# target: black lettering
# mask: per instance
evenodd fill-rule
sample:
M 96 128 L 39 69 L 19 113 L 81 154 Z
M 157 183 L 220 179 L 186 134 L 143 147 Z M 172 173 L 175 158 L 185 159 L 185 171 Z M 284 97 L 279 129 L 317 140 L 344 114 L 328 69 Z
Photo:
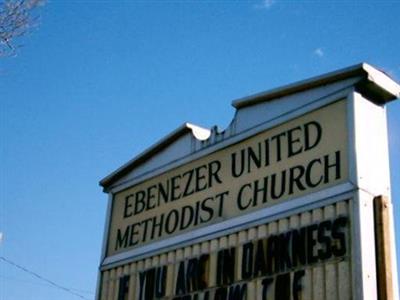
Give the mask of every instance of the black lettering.
M 343 231 L 346 226 L 348 222 L 348 218 L 346 216 L 342 216 L 340 217 L 339 217 L 335 220 L 334 221 L 332 225 L 332 238 L 336 241 L 332 247 L 332 252 L 335 257 L 345 256 L 346 252 L 346 236 L 344 231 Z
M 223 270 L 224 258 L 224 254 L 223 250 L 219 250 L 217 254 L 217 264 L 216 281 L 217 285 L 222 285 L 223 283 Z
M 207 213 L 209 215 L 207 216 L 201 216 L 200 219 L 201 223 L 204 223 L 209 221 L 212 219 L 214 211 L 213 211 L 212 207 L 206 205 L 208 201 L 213 201 L 213 198 L 210 198 L 212 197 L 204 199 L 201 203 L 201 210 Z
M 300 300 L 302 299 L 301 294 L 303 287 L 301 283 L 301 279 L 305 276 L 305 270 L 294 271 L 293 282 L 293 288 L 292 286 L 293 294 L 293 300 Z
M 304 151 L 307 151 L 312 149 L 318 145 L 321 140 L 322 134 L 322 129 L 321 125 L 317 122 L 316 121 L 312 121 L 310 122 L 309 122 L 304 125 L 305 137 L 305 143 Z M 312 128 L 314 128 L 315 134 L 315 138 L 312 142 L 311 140 L 311 132 Z
M 194 215 L 194 211 L 192 206 L 188 205 L 182 207 L 181 215 L 180 230 L 183 230 L 187 228 L 192 224 Z
M 240 152 L 240 162 L 239 164 L 240 168 L 237 167 L 237 162 L 236 157 L 237 153 L 235 153 L 235 152 L 231 154 L 231 170 L 232 176 L 236 178 L 241 176 L 242 175 L 244 171 L 245 159 L 245 151 L 243 148 Z
M 223 271 L 224 277 L 224 281 L 226 284 L 230 284 L 234 282 L 235 266 L 235 249 L 233 246 L 232 248 L 224 250 L 224 266 Z
M 199 211 L 201 202 L 199 201 L 198 200 L 195 204 L 195 209 L 194 224 L 192 225 L 197 226 L 199 222 Z
M 148 223 L 153 219 L 149 218 L 144 220 L 140 223 L 143 229 L 142 236 L 142 242 L 145 242 L 147 238 L 147 233 Z
M 134 215 L 136 215 L 144 211 L 146 206 L 144 201 L 146 194 L 145 192 L 141 190 L 135 193 L 135 198 Z
M 136 223 L 132 225 L 131 225 L 129 242 L 129 246 L 134 246 L 139 243 L 139 239 L 135 240 L 135 235 L 137 235 L 139 234 L 139 230 L 134 228 L 141 226 L 140 225 L 140 223 Z
M 147 188 L 147 201 L 146 210 L 148 210 L 152 209 L 156 207 L 156 203 L 153 201 L 151 201 L 155 199 L 155 191 L 157 188 L 157 186 L 155 185 L 153 185 Z
M 115 246 L 115 250 L 118 250 L 119 248 L 123 248 L 127 247 L 128 240 L 129 234 L 131 227 L 132 226 L 127 226 L 125 229 L 124 233 L 122 235 L 121 229 L 118 229 L 117 232 L 117 237 Z
M 118 300 L 125 300 L 127 296 L 129 289 L 129 280 L 130 276 L 126 275 L 119 279 L 118 296 Z
M 133 215 L 133 212 L 131 211 L 128 212 L 128 210 L 132 207 L 132 203 L 129 200 L 129 199 L 134 197 L 135 196 L 131 194 L 126 197 L 125 196 L 125 201 L 123 217 L 126 218 L 127 218 Z
M 207 282 L 208 275 L 207 277 L 207 272 L 209 261 L 209 254 L 204 254 L 200 256 L 198 270 L 198 289 L 201 290 L 205 289 L 208 285 L 208 280 Z
M 146 275 L 145 294 L 145 300 L 152 300 L 154 299 L 155 281 L 155 268 L 153 268 L 146 271 Z
M 181 295 L 186 294 L 187 290 L 186 287 L 185 262 L 183 261 L 182 260 L 179 264 L 177 279 L 176 284 L 175 294 L 177 295 Z
M 219 176 L 219 174 L 218 174 L 221 168 L 221 162 L 217 160 L 210 162 L 208 167 L 209 173 L 208 177 L 209 179 L 208 186 L 211 187 L 213 186 L 213 182 L 216 181 L 214 182 L 222 183 L 222 181 Z M 214 178 L 214 181 L 213 180 Z
M 184 173 L 183 173 L 182 177 L 184 178 L 188 177 L 186 182 L 183 194 L 183 197 L 185 197 L 193 194 L 194 193 L 194 189 L 192 188 L 191 190 L 190 188 L 193 176 L 194 170 L 190 170 Z
M 247 188 L 251 190 L 251 184 L 249 183 L 244 185 L 239 189 L 237 200 L 237 205 L 240 210 L 244 210 L 248 208 L 251 204 L 251 199 L 246 200 L 247 203 L 245 204 L 242 203 L 243 199 L 242 199 L 245 188 Z
M 318 230 L 318 226 L 317 224 L 313 224 L 306 227 L 307 235 L 307 260 L 308 264 L 311 264 L 317 262 L 318 258 L 318 256 L 314 254 L 314 248 L 316 244 L 316 240 L 314 236 L 314 233 Z
M 295 268 L 299 266 L 307 264 L 306 263 L 306 229 L 304 226 L 303 228 L 297 229 L 292 230 L 292 266 Z
M 265 151 L 265 162 L 264 166 L 269 166 L 270 164 L 270 146 L 269 139 L 267 139 L 264 141 Z
M 278 266 L 277 262 L 279 257 L 279 247 L 278 240 L 277 236 L 273 235 L 270 235 L 267 240 L 267 273 L 270 274 L 274 273 L 278 271 Z
M 162 233 L 163 226 L 164 224 L 164 214 L 161 214 L 159 217 L 159 222 L 157 222 L 157 216 L 153 217 L 152 222 L 152 226 L 151 239 L 155 239 L 153 238 L 156 237 L 161 237 Z M 158 229 L 158 233 L 157 236 L 155 236 L 156 229 Z
M 303 191 L 307 188 L 302 184 L 301 180 L 304 175 L 305 171 L 305 169 L 303 166 L 299 165 L 297 166 L 295 166 L 289 169 L 289 194 L 293 194 L 294 190 L 294 186 L 295 184 L 297 188 L 299 191 Z M 295 174 L 297 169 L 297 174 Z
M 296 131 L 300 131 L 301 133 L 301 127 L 299 126 L 296 127 L 291 129 L 287 131 L 288 141 L 288 157 L 290 157 L 298 154 L 302 152 L 303 149 L 300 142 L 300 138 L 294 138 L 293 134 L 294 135 Z M 294 145 L 298 143 L 300 143 L 300 146 L 296 149 L 294 149 Z
M 257 246 L 256 251 L 254 262 L 254 270 L 253 275 L 254 277 L 263 276 L 267 274 L 267 270 L 266 263 L 267 265 L 265 254 L 265 240 L 260 238 L 257 242 Z
M 281 161 L 282 156 L 281 149 L 281 137 L 285 136 L 286 134 L 286 132 L 282 132 L 284 133 L 281 133 L 272 137 L 271 136 L 271 141 L 277 140 L 276 141 L 276 149 L 277 161 Z
M 279 241 L 279 267 L 280 271 L 285 271 L 286 269 L 290 269 L 292 265 L 291 263 L 290 252 L 290 248 L 291 232 L 285 232 L 287 233 L 282 233 L 278 235 Z
M 203 298 L 204 296 L 203 300 L 209 300 L 210 291 L 205 291 L 204 295 Z
M 234 282 L 235 259 L 235 249 L 233 246 L 232 248 L 219 250 L 217 256 L 217 281 L 217 285 L 223 285 L 230 284 Z
M 177 210 L 175 208 L 168 213 L 166 220 L 165 229 L 166 233 L 170 234 L 172 233 L 177 229 L 178 223 L 179 214 Z M 172 223 L 171 225 L 171 221 L 172 219 Z
M 164 297 L 166 292 L 166 282 L 167 270 L 167 266 L 161 266 L 163 267 L 158 267 L 156 273 L 156 281 L 155 292 L 155 296 L 159 298 Z
M 215 198 L 218 200 L 219 200 L 218 211 L 218 217 L 221 217 L 223 213 L 223 206 L 225 195 L 226 197 L 229 193 L 229 191 L 225 191 L 225 192 L 218 194 L 217 194 Z
M 259 186 L 259 180 L 255 180 L 254 182 L 253 195 L 253 207 L 257 205 L 258 201 L 258 197 L 259 193 L 262 193 L 262 203 L 266 203 L 268 199 L 267 195 L 268 187 L 268 181 L 269 177 L 267 176 L 263 178 L 263 184 Z
M 241 277 L 245 280 L 251 278 L 253 271 L 253 267 L 252 269 L 253 263 L 253 243 L 251 242 L 247 242 L 249 243 L 244 244 L 242 248 L 243 253 L 242 260 L 241 273 Z
M 285 273 L 277 276 L 275 282 L 275 300 L 290 300 L 291 292 L 290 277 L 290 273 Z
M 318 249 L 318 258 L 321 260 L 325 260 L 329 259 L 332 255 L 331 246 L 331 242 L 330 233 L 328 236 L 326 232 L 331 230 L 331 225 L 332 225 L 331 221 L 327 220 L 320 223 L 318 227 L 318 236 L 317 238 L 319 243 L 321 244 L 322 248 Z
M 189 260 L 187 264 L 186 281 L 187 292 L 193 292 L 197 290 L 198 290 L 198 260 L 197 258 L 193 258 Z
M 169 190 L 170 185 L 168 180 L 166 183 L 166 188 L 162 183 L 158 183 L 158 205 L 160 205 L 160 200 L 163 199 L 164 203 L 168 203 L 169 201 L 169 196 L 170 188 Z
M 139 294 L 139 300 L 142 300 L 144 295 L 145 285 L 146 272 L 139 272 L 139 287 L 140 285 Z
M 332 163 L 329 162 L 329 155 L 325 155 L 324 158 L 324 183 L 328 183 L 330 181 L 329 170 L 332 168 L 334 168 L 335 172 L 335 177 L 334 175 L 335 180 L 340 179 L 341 175 L 341 171 L 340 164 L 341 164 L 340 159 L 340 151 L 336 151 L 335 154 L 335 161 Z
M 196 181 L 195 180 L 196 185 L 195 188 L 196 192 L 204 190 L 207 188 L 207 184 L 206 177 L 201 171 L 203 170 L 207 170 L 207 166 L 205 165 L 201 165 L 203 166 L 200 166 L 195 169 L 196 177 L 195 175 Z
M 269 286 L 272 284 L 273 280 L 272 278 L 264 278 L 261 282 L 263 288 L 262 289 L 262 300 L 267 300 L 268 290 Z
M 278 186 L 277 179 L 277 174 L 275 173 L 271 175 L 271 198 L 274 200 L 278 199 L 283 196 L 284 192 L 285 194 L 286 180 L 286 170 L 284 170 L 281 172 L 281 176 L 280 181 L 281 179 L 280 185 L 280 189 L 279 193 L 277 193 L 276 188 Z
M 227 288 L 225 287 L 221 287 L 217 288 L 215 293 L 214 300 L 226 300 L 227 296 Z
M 313 188 L 317 186 L 322 182 L 323 178 L 322 174 L 316 182 L 313 182 L 312 179 L 312 169 L 315 164 L 318 163 L 321 165 L 321 159 L 319 158 L 320 159 L 315 159 L 311 161 L 308 165 L 306 170 L 306 174 L 305 178 L 307 186 Z
M 246 295 L 247 285 L 246 283 L 242 284 L 243 285 L 237 284 L 229 287 L 229 289 L 228 300 L 242 300 L 246 299 Z
M 171 201 L 174 201 L 180 198 L 181 197 L 181 193 L 179 192 L 180 188 L 180 183 L 181 175 L 178 175 L 171 178 Z
M 250 173 L 251 171 L 251 167 L 252 163 L 258 168 L 262 167 L 261 166 L 261 145 L 262 144 L 258 143 L 258 153 L 256 154 L 254 150 L 250 147 L 247 147 L 247 153 L 248 151 L 247 160 L 247 165 L 248 169 L 247 172 Z

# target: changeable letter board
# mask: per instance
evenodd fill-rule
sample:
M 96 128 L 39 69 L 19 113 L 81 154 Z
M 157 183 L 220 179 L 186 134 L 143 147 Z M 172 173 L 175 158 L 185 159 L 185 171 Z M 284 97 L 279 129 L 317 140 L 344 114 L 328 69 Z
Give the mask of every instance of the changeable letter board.
M 121 280 L 126 280 L 125 299 L 277 299 L 351 299 L 351 251 L 350 246 L 351 235 L 350 231 L 351 221 L 349 214 L 350 201 L 345 200 L 334 204 L 306 211 L 217 238 L 163 253 L 119 267 L 105 271 L 102 280 L 102 299 L 118 299 Z

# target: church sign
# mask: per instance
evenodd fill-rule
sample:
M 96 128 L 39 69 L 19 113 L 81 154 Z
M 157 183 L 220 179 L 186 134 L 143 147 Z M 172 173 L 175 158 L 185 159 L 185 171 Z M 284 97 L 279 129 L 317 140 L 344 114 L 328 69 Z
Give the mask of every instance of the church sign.
M 122 300 L 147 299 L 193 300 L 310 299 L 360 299 L 367 296 L 378 299 L 383 277 L 393 279 L 385 287 L 396 298 L 396 257 L 383 255 L 384 273 L 372 257 L 379 257 L 383 245 L 394 251 L 393 239 L 382 239 L 375 229 L 377 209 L 373 207 L 376 196 L 389 194 L 389 178 L 386 127 L 384 109 L 387 102 L 399 96 L 400 87 L 383 73 L 365 64 L 356 66 L 234 102 L 237 112 L 229 128 L 223 132 L 211 131 L 190 124 L 186 124 L 100 182 L 110 196 L 96 299 Z M 392 213 L 389 209 L 388 224 L 383 230 L 393 237 Z M 380 164 L 371 163 L 377 156 L 381 157 Z M 379 80 L 371 79 L 372 72 Z M 374 173 L 365 166 L 368 162 Z

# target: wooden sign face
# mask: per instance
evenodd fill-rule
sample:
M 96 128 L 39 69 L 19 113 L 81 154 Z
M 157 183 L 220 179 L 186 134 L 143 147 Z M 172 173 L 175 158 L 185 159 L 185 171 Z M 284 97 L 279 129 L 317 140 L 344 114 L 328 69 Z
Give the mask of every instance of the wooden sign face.
M 342 100 L 265 131 L 199 159 L 179 167 L 122 191 L 114 195 L 108 241 L 107 257 L 156 241 L 239 216 L 342 183 L 348 179 L 347 130 L 346 103 Z

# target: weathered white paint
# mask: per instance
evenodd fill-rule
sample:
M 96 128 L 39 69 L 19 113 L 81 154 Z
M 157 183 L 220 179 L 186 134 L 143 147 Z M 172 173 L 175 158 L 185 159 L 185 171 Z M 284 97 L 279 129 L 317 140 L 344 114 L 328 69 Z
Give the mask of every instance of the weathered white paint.
M 386 106 L 376 104 L 364 98 L 358 93 L 354 93 L 354 116 L 355 136 L 354 145 L 356 154 L 357 186 L 361 189 L 365 190 L 374 195 L 390 195 L 389 158 L 387 133 Z
M 354 212 L 356 216 L 355 220 L 359 220 L 358 228 L 355 229 L 359 235 L 360 250 L 360 265 L 356 265 L 359 272 L 359 276 L 363 276 L 363 278 L 356 279 L 355 283 L 358 288 L 357 296 L 366 295 L 371 298 L 376 292 L 376 273 L 375 264 L 370 263 L 371 257 L 375 257 L 375 242 L 373 216 L 373 200 L 374 196 L 383 195 L 390 195 L 390 182 L 389 161 L 386 107 L 382 104 L 374 103 L 355 92 L 349 102 L 353 107 L 351 116 L 353 119 L 351 123 L 354 126 L 352 131 L 353 137 L 354 173 L 353 181 L 358 189 L 358 195 L 359 203 L 355 204 L 355 208 Z M 393 257 L 392 262 L 393 273 L 397 276 L 397 266 L 396 257 Z M 398 294 L 398 284 L 394 284 L 393 289 Z M 394 251 L 395 244 L 393 242 L 392 246 Z M 394 228 L 393 226 L 390 231 L 393 232 Z M 358 246 L 354 249 L 358 250 Z

